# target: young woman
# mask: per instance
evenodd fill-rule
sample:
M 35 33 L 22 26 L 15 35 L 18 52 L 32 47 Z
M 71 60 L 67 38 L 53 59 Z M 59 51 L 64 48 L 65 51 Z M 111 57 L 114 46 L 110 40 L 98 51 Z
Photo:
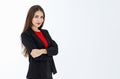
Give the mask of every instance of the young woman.
M 45 15 L 44 11 L 42 7 L 38 5 L 35 5 L 31 7 L 28 12 L 25 23 L 23 31 L 21 35 L 21 40 L 24 47 L 24 55 L 29 57 L 29 65 L 28 72 L 26 77 L 28 78 L 26 79 L 53 79 L 52 77 L 52 73 L 55 74 L 57 72 L 56 69 L 53 58 L 53 56 L 58 54 L 58 46 L 56 42 L 52 39 L 48 31 L 44 29 L 42 29 L 44 21 L 45 21 Z

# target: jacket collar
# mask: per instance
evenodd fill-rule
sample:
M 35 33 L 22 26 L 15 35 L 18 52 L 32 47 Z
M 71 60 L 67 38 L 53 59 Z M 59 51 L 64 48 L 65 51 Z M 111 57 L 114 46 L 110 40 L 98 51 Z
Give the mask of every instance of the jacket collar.
M 29 30 L 33 38 L 37 41 L 39 45 L 45 47 L 44 44 L 40 38 L 36 35 L 32 29 L 31 27 Z M 50 44 L 50 43 L 49 39 L 44 29 L 41 29 L 41 31 L 45 37 L 48 43 L 48 48 Z

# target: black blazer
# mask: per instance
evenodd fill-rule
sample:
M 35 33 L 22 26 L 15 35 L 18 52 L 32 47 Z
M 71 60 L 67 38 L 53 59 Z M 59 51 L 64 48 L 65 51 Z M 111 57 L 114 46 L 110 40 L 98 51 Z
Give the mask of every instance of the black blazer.
M 46 76 L 47 78 L 46 74 L 47 76 L 47 61 L 51 62 L 50 63 L 50 67 L 54 75 L 57 71 L 56 70 L 56 69 L 53 58 L 53 56 L 58 54 L 58 46 L 56 42 L 52 39 L 47 30 L 43 29 L 41 29 L 41 30 L 48 42 L 48 48 L 46 48 L 48 54 L 45 55 L 45 54 L 38 57 L 34 58 L 30 55 L 30 53 L 32 50 L 33 49 L 40 49 L 45 48 L 44 44 L 43 43 L 39 38 L 30 27 L 29 29 L 21 34 L 21 39 L 23 44 L 27 49 L 29 53 L 29 67 L 27 75 L 27 78 L 36 78 L 43 79 L 47 79 Z

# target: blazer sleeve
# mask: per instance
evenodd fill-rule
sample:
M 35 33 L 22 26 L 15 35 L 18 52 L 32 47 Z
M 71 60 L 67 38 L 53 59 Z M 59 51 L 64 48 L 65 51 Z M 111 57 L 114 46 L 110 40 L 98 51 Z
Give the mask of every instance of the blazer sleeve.
M 58 53 L 58 46 L 56 42 L 52 39 L 48 31 L 46 30 L 49 38 L 50 40 L 51 45 L 47 48 L 46 49 L 48 54 L 46 55 L 51 56 L 59 54 Z
M 42 55 L 35 58 L 33 58 L 30 54 L 32 50 L 33 49 L 37 49 L 37 48 L 32 39 L 30 35 L 25 33 L 24 33 L 22 34 L 21 35 L 21 40 L 23 44 L 27 49 L 28 53 L 32 58 L 33 59 L 38 61 L 39 60 L 47 60 L 47 55 Z

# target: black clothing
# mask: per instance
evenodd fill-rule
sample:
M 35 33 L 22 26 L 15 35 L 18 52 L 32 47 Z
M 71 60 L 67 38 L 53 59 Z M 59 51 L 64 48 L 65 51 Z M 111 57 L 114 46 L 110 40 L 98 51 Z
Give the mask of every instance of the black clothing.
M 47 30 L 43 29 L 41 29 L 41 30 L 48 42 L 48 48 L 46 48 L 47 52 L 48 53 L 35 58 L 33 58 L 30 54 L 33 48 L 34 49 L 40 49 L 45 48 L 44 44 L 43 43 L 39 38 L 40 37 L 37 37 L 33 30 L 30 28 L 29 29 L 21 34 L 21 39 L 23 44 L 27 49 L 29 56 L 29 67 L 28 72 L 26 77 L 29 79 L 29 78 L 32 79 L 30 78 L 35 79 L 48 79 L 48 77 L 51 77 L 52 79 L 52 72 L 53 74 L 57 73 L 54 61 L 53 56 L 58 54 L 58 47 L 57 43 L 53 40 L 49 34 L 49 32 Z

